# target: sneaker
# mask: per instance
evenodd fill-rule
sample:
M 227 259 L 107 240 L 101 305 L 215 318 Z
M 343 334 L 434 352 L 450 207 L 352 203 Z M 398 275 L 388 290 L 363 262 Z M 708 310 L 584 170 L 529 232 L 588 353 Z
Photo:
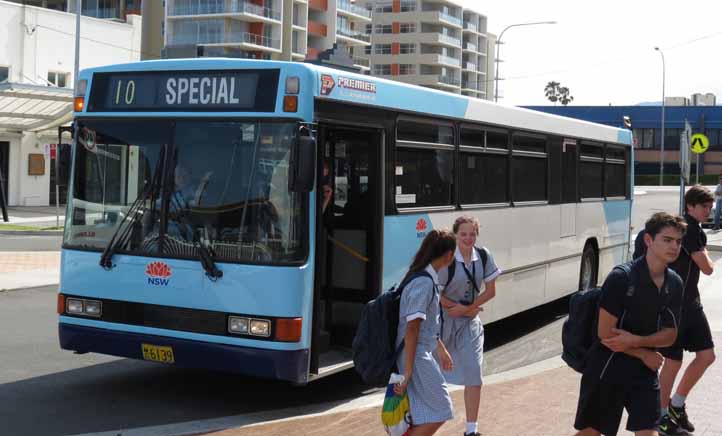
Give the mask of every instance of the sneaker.
M 661 419 L 659 424 L 657 427 L 660 435 L 669 436 L 677 436 L 686 434 L 680 429 L 678 424 L 668 415 L 664 415 Z
M 464 436 L 482 436 L 481 433 L 477 432 L 472 432 L 474 433 L 464 433 Z
M 688 432 L 694 432 L 695 428 L 693 424 L 690 422 L 687 414 L 685 404 L 680 408 L 675 407 L 671 405 L 669 407 L 669 413 L 674 420 L 678 423 L 679 427 Z

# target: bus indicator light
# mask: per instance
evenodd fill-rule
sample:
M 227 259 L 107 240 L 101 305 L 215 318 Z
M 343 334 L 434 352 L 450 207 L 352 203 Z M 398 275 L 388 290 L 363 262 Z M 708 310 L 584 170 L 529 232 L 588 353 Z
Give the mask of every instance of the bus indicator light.
M 300 88 L 300 81 L 299 77 L 295 76 L 291 76 L 286 79 L 286 86 L 285 93 L 288 94 L 295 94 L 293 95 L 299 94 Z
M 276 320 L 275 340 L 285 342 L 299 342 L 301 338 L 302 326 L 302 318 L 283 318 Z
M 84 97 L 80 96 L 81 97 L 75 97 L 74 100 L 74 111 L 77 112 L 82 112 L 82 111 L 84 107 Z
M 298 108 L 298 97 L 294 95 L 286 95 L 288 96 L 284 96 L 284 104 L 283 104 L 285 113 L 286 112 L 297 112 Z
M 60 316 L 61 315 L 65 313 L 65 296 L 62 294 L 58 294 L 57 301 L 57 312 Z

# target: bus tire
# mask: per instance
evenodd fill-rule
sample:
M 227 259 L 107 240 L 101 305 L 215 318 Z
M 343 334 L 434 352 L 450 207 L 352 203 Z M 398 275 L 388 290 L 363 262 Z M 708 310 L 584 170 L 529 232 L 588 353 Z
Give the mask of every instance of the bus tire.
M 581 261 L 579 281 L 579 290 L 584 291 L 592 288 L 597 285 L 598 271 L 598 256 L 593 244 L 587 243 L 583 251 Z

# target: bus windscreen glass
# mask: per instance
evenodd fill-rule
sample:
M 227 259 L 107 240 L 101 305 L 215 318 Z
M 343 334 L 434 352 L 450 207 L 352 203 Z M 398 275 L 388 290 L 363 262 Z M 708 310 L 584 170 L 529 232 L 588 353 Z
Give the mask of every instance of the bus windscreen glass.
M 66 224 L 65 247 L 103 250 L 119 226 L 130 227 L 128 241 L 118 246 L 118 253 L 198 259 L 198 243 L 212 251 L 216 261 L 271 264 L 298 264 L 306 258 L 306 240 L 305 196 L 288 191 L 288 162 L 296 128 L 295 123 L 223 121 L 107 120 L 80 120 L 76 152 L 72 199 Z M 135 199 L 148 192 L 138 213 L 121 222 Z M 166 181 L 158 186 L 152 186 L 155 180 Z
M 275 106 L 279 73 L 276 69 L 261 70 L 219 71 L 128 72 L 116 73 L 96 73 L 93 77 L 88 112 L 149 111 L 175 112 L 184 111 L 274 112 Z

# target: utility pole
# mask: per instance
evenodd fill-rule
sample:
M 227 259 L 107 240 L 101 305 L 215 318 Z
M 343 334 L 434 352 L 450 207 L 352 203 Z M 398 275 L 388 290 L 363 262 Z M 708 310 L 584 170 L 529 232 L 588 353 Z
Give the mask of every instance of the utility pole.
M 164 18 L 163 2 L 159 0 L 142 0 L 141 6 L 142 24 L 141 49 L 140 60 L 147 60 L 160 59 L 162 46 L 161 24 Z

